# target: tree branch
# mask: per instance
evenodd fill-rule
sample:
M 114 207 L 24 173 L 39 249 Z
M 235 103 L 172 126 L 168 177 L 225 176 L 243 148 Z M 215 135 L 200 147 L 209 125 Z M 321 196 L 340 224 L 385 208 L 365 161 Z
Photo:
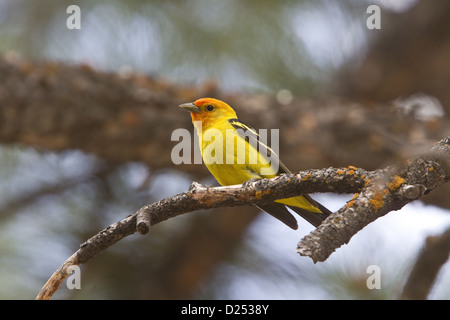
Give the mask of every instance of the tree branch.
M 194 182 L 188 191 L 140 208 L 137 212 L 121 221 L 111 225 L 88 240 L 51 276 L 36 299 L 49 299 L 57 290 L 68 275 L 69 267 L 82 264 L 121 239 L 138 231 L 143 234 L 147 233 L 151 226 L 184 213 L 203 209 L 249 205 L 267 203 L 279 199 L 306 193 L 323 192 L 346 193 L 357 193 L 354 198 L 339 210 L 331 215 L 314 231 L 303 239 L 298 246 L 298 252 L 302 255 L 310 256 L 315 262 L 325 260 L 335 249 L 348 242 L 352 236 L 370 222 L 392 210 L 396 210 L 446 182 L 450 175 L 447 161 L 450 154 L 449 137 L 436 144 L 429 155 L 410 161 L 407 165 L 372 171 L 368 171 L 354 167 L 318 169 L 303 171 L 296 174 L 286 174 L 270 179 L 258 180 L 244 187 L 240 185 L 221 187 L 207 187 Z
M 448 260 L 450 251 L 450 228 L 440 235 L 434 236 L 429 236 L 426 240 L 425 245 L 420 254 L 403 289 L 400 299 L 408 299 L 421 300 L 426 299 L 430 291 L 438 273 L 444 263 Z
M 235 107 L 241 121 L 250 123 L 256 128 L 284 128 L 280 132 L 280 146 L 286 166 L 297 169 L 314 167 L 345 166 L 349 163 L 368 169 L 384 167 L 384 163 L 400 158 L 406 158 L 420 146 L 428 146 L 430 139 L 447 135 L 446 129 L 450 127 L 450 121 L 444 117 L 420 122 L 412 114 L 408 114 L 389 102 L 379 105 L 342 99 L 332 96 L 312 100 L 295 98 L 288 104 L 282 103 L 272 96 L 232 94 L 221 91 L 211 82 L 201 86 L 180 86 L 160 78 L 155 78 L 134 72 L 107 72 L 94 69 L 85 64 L 75 65 L 53 62 L 26 61 L 11 54 L 0 55 L 0 143 L 4 145 L 19 144 L 55 151 L 78 149 L 86 153 L 93 154 L 112 164 L 134 161 L 143 162 L 154 170 L 171 167 L 201 177 L 210 175 L 204 166 L 181 165 L 177 166 L 172 162 L 170 150 L 177 142 L 171 142 L 171 134 L 177 128 L 187 128 L 193 134 L 191 119 L 178 105 L 205 96 L 212 96 L 223 100 Z M 450 200 L 444 204 L 450 208 Z
M 300 255 L 309 256 L 314 262 L 325 261 L 337 248 L 346 243 L 360 230 L 373 221 L 391 211 L 398 210 L 408 203 L 419 198 L 424 194 L 447 182 L 450 176 L 449 164 L 450 154 L 450 136 L 435 144 L 428 155 L 409 161 L 405 165 L 392 167 L 370 173 L 366 180 L 366 184 L 360 193 L 355 194 L 352 200 L 336 212 L 332 214 L 316 229 L 302 239 L 298 244 L 297 251 Z

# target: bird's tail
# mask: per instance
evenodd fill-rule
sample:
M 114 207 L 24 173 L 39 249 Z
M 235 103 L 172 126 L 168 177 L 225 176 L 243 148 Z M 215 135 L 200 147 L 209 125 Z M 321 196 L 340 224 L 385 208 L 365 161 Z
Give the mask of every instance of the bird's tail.
M 295 218 L 287 209 L 284 205 L 278 203 L 272 202 L 274 203 L 270 203 L 256 206 L 257 208 L 270 214 L 291 228 L 295 230 L 298 228 L 297 220 Z
M 319 203 L 314 201 L 313 204 L 322 211 L 321 213 L 313 212 L 297 207 L 293 206 L 289 206 L 287 207 L 294 211 L 310 223 L 315 227 L 317 228 L 332 212 L 325 207 Z
M 303 195 L 313 206 L 319 209 L 322 213 L 309 211 L 296 206 L 287 205 L 287 207 L 294 211 L 310 223 L 317 228 L 332 212 L 325 207 L 319 203 L 315 201 L 308 195 Z M 297 220 L 294 217 L 287 209 L 285 205 L 278 203 L 272 203 L 256 206 L 260 209 L 270 214 L 291 228 L 295 230 L 298 228 Z

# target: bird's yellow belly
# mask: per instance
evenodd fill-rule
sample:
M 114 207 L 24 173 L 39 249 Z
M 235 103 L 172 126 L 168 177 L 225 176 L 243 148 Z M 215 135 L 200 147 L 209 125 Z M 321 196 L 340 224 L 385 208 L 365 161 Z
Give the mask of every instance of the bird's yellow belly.
M 262 178 L 271 178 L 276 175 L 276 171 L 272 169 L 271 164 L 261 157 L 257 150 L 248 144 L 240 145 L 235 144 L 233 139 L 218 139 L 211 141 L 202 140 L 202 155 L 204 163 L 212 174 L 221 185 L 232 185 L 241 184 L 246 181 L 253 178 L 261 179 Z M 261 173 L 262 169 L 264 169 L 264 174 Z M 241 151 L 240 147 L 245 147 Z
M 206 165 L 210 171 L 219 183 L 224 186 L 241 184 L 250 179 L 254 178 L 261 179 L 261 176 L 257 175 L 252 171 L 245 165 L 213 164 L 209 164 L 211 165 Z M 313 212 L 322 213 L 319 209 L 311 205 L 305 197 L 300 195 L 301 196 L 296 196 L 278 200 L 274 201 L 285 205 L 298 207 L 307 209 Z
M 244 164 L 218 164 L 215 163 L 211 164 L 205 164 L 209 170 L 220 184 L 225 186 L 228 185 L 232 185 L 241 184 L 250 179 L 255 178 L 262 178 L 252 171 L 248 169 L 248 167 Z

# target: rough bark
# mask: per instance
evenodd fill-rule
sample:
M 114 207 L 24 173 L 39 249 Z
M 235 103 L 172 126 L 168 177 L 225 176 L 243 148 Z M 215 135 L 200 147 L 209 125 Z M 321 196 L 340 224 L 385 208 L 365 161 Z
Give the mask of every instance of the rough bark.
M 326 260 L 336 249 L 349 241 L 352 236 L 371 222 L 393 210 L 397 210 L 447 182 L 450 176 L 450 136 L 435 145 L 429 154 L 410 161 L 404 165 L 369 172 L 355 167 L 339 168 L 331 168 L 320 170 L 310 170 L 293 174 L 284 174 L 275 178 L 256 181 L 245 186 L 207 187 L 194 182 L 188 191 L 143 207 L 134 214 L 110 226 L 82 244 L 79 250 L 60 267 L 49 280 L 38 295 L 37 299 L 49 299 L 68 275 L 67 269 L 86 262 L 100 252 L 106 249 L 121 239 L 138 231 L 145 234 L 150 230 L 151 226 L 184 213 L 192 211 L 225 206 L 229 207 L 256 204 L 262 204 L 279 199 L 305 193 L 320 192 L 357 193 L 354 198 L 336 212 L 332 214 L 316 229 L 300 241 L 297 249 L 300 254 L 311 257 L 314 262 Z

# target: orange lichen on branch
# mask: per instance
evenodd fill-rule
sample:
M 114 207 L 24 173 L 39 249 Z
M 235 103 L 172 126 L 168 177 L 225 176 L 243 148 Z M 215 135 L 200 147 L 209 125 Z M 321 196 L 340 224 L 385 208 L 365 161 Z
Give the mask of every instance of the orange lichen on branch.
M 391 182 L 387 183 L 387 187 L 392 191 L 393 191 L 397 190 L 400 186 L 406 182 L 405 179 L 397 175 L 395 175 L 392 180 Z
M 309 173 L 303 177 L 302 180 L 304 181 L 308 180 L 311 176 L 311 173 Z
M 347 207 L 345 208 L 349 208 L 351 207 L 355 204 L 356 200 L 357 196 L 358 198 L 359 193 L 355 193 L 352 198 L 352 199 L 347 202 L 345 206 Z
M 375 192 L 375 193 L 370 200 L 369 198 L 369 202 L 374 208 L 376 213 L 380 208 L 382 208 L 384 205 L 384 200 L 385 194 L 382 190 Z
M 376 213 L 381 207 L 385 206 L 384 205 L 384 199 L 393 191 L 397 190 L 402 184 L 406 183 L 405 179 L 397 175 L 395 175 L 392 179 L 391 181 L 386 184 L 386 187 L 376 191 L 369 201 L 372 206 L 374 207 Z
M 357 200 L 351 200 L 347 202 L 345 206 L 347 207 L 345 208 L 349 208 L 353 206 L 354 206 L 354 205 L 356 201 Z
M 357 167 L 352 166 L 348 166 L 348 174 L 351 175 L 355 174 L 355 172 L 357 169 Z
M 264 195 L 268 195 L 272 192 L 269 190 L 265 190 L 261 191 L 256 191 L 255 196 L 256 199 L 260 200 L 262 199 Z
M 336 173 L 339 175 L 343 175 L 347 173 L 347 174 L 351 175 L 355 174 L 355 173 L 357 169 L 358 168 L 353 166 L 349 166 L 346 168 L 342 168 L 337 170 Z

